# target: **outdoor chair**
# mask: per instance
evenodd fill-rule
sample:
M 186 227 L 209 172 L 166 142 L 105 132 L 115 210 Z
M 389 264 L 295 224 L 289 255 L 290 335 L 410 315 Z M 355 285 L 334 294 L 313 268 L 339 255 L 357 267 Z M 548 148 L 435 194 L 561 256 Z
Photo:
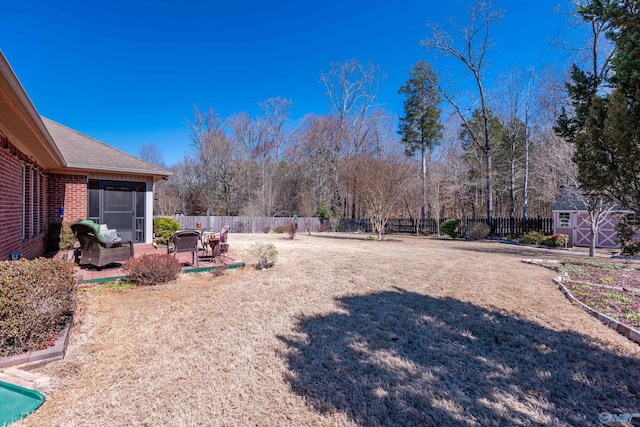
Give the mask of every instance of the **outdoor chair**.
M 110 264 L 123 262 L 134 256 L 133 242 L 129 241 L 123 241 L 118 238 L 111 240 L 106 238 L 100 232 L 100 225 L 89 220 L 77 221 L 71 225 L 71 229 L 78 240 L 81 246 L 80 250 L 79 265 L 93 265 L 99 270 Z
M 228 252 L 229 246 L 227 242 L 229 227 L 225 225 L 222 228 L 220 232 L 218 244 L 215 246 L 213 256 L 217 258 L 223 254 Z
M 191 253 L 192 257 L 191 266 L 195 263 L 196 267 L 199 267 L 198 254 L 200 241 L 201 237 L 200 232 L 193 230 L 180 230 L 175 232 L 172 238 L 172 245 L 168 245 L 168 251 L 173 253 L 176 258 L 178 253 L 183 253 L 187 252 Z

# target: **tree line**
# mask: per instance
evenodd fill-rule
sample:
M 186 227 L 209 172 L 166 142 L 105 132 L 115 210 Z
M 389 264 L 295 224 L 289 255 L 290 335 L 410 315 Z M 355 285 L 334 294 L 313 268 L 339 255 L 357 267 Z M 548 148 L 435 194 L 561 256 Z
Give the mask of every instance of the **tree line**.
M 285 215 L 316 216 L 323 218 L 368 218 L 381 230 L 389 216 L 413 218 L 445 218 L 550 216 L 554 199 L 560 185 L 589 183 L 589 187 L 609 196 L 638 203 L 638 174 L 611 187 L 603 182 L 608 170 L 623 168 L 635 171 L 637 152 L 617 152 L 619 158 L 607 158 L 606 148 L 614 141 L 638 140 L 634 130 L 637 86 L 633 60 L 635 37 L 621 29 L 631 21 L 622 16 L 626 8 L 636 7 L 627 2 L 593 0 L 577 6 L 574 16 L 586 25 L 584 45 L 593 47 L 572 64 L 552 64 L 537 71 L 533 67 L 502 70 L 490 69 L 491 37 L 493 27 L 503 16 L 487 2 L 470 3 L 467 21 L 444 28 L 432 24 L 422 44 L 426 55 L 451 56 L 458 68 L 450 70 L 459 83 L 452 83 L 444 72 L 425 60 L 410 66 L 407 81 L 397 91 L 404 99 L 404 114 L 398 118 L 378 104 L 377 94 L 384 81 L 384 72 L 376 65 L 355 60 L 333 63 L 319 75 L 332 109 L 324 114 L 310 114 L 294 124 L 291 115 L 293 101 L 278 96 L 260 103 L 262 113 L 254 118 L 243 112 L 222 119 L 213 108 L 195 110 L 190 122 L 191 153 L 169 168 L 174 175 L 157 185 L 155 210 L 160 214 L 279 216 Z M 164 167 L 161 153 L 152 143 L 141 148 L 141 158 Z M 501 75 L 495 82 L 487 80 L 488 71 Z M 627 133 L 618 135 L 612 129 L 626 125 Z M 586 64 L 598 64 L 587 70 Z M 626 111 L 621 117 L 614 111 Z

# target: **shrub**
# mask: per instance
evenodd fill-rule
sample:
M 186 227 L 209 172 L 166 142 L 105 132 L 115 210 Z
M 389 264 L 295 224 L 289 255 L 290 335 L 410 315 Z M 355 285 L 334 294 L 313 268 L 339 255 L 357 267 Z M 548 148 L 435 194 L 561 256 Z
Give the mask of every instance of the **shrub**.
M 75 287 L 74 264 L 58 260 L 40 258 L 33 261 L 24 260 L 0 262 L 0 357 L 15 355 L 26 352 L 39 350 L 49 347 L 53 342 L 71 314 L 73 307 L 73 298 Z
M 262 231 L 263 233 L 268 234 L 271 230 L 269 226 L 264 226 L 266 227 L 263 227 Z
M 543 239 L 541 243 L 546 246 L 551 247 L 566 247 L 570 236 L 563 234 L 554 234 Z
M 441 231 L 445 234 L 449 236 L 454 239 L 460 236 L 460 221 L 457 219 L 449 219 L 444 221 L 441 225 Z
M 323 224 L 322 222 L 320 223 L 316 226 L 316 232 L 324 232 L 325 230 L 324 222 Z
M 281 225 L 279 225 L 273 228 L 273 232 L 276 233 L 281 234 L 285 232 L 285 227 Z
M 132 258 L 122 264 L 122 269 L 127 275 L 128 281 L 137 285 L 155 285 L 165 283 L 175 279 L 180 271 L 181 267 L 176 258 L 168 254 L 146 254 Z
M 248 247 L 248 252 L 252 255 L 257 259 L 256 268 L 259 269 L 264 269 L 274 266 L 277 258 L 278 253 L 275 247 L 272 243 L 262 242 L 255 242 Z
M 546 237 L 545 235 L 537 231 L 531 231 L 527 233 L 521 238 L 521 243 L 526 244 L 537 244 L 535 245 L 541 244 Z
M 68 221 L 63 221 L 61 228 L 60 235 L 59 248 L 62 250 L 67 250 L 72 249 L 77 241 L 76 237 L 71 229 L 71 223 Z
M 297 226 L 294 221 L 287 221 L 284 226 L 284 228 L 289 238 L 290 239 L 294 239 L 297 231 Z
M 321 219 L 324 220 L 329 219 L 333 217 L 333 213 L 329 206 L 326 202 L 320 202 L 317 209 L 316 216 Z
M 156 238 L 158 238 L 166 242 L 172 237 L 175 232 L 182 229 L 182 225 L 171 217 L 164 217 L 162 218 L 153 218 L 153 230 Z
M 640 252 L 640 241 L 626 241 L 622 247 L 622 254 L 625 255 L 637 256 Z
M 485 223 L 471 223 L 468 228 L 468 232 L 470 240 L 479 240 L 484 238 L 488 236 L 491 231 L 491 229 L 489 225 Z

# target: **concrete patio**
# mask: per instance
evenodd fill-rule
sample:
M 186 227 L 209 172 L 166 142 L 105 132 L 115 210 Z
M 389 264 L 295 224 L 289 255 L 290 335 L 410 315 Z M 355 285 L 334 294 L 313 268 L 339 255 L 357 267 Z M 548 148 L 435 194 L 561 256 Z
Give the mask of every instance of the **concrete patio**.
M 122 269 L 120 264 L 114 264 L 104 267 L 100 270 L 90 265 L 76 266 L 76 270 L 78 282 L 106 281 L 115 280 L 122 278 L 126 275 Z M 228 256 L 222 255 L 217 260 L 211 256 L 210 250 L 207 257 L 204 251 L 199 251 L 198 270 L 208 270 L 216 267 L 227 266 L 231 268 L 243 267 L 245 263 L 237 262 Z M 134 256 L 137 257 L 146 254 L 167 254 L 166 247 L 156 247 L 151 244 L 142 244 L 134 244 Z M 177 253 L 177 258 L 181 265 L 183 271 L 191 271 L 196 269 L 196 265 L 191 265 L 192 258 L 190 253 Z

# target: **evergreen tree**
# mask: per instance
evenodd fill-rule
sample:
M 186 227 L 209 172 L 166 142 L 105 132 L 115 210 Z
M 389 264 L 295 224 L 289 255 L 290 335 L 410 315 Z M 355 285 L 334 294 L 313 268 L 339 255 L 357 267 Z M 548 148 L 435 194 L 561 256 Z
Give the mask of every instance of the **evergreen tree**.
M 592 69 L 582 70 L 574 64 L 571 75 L 571 81 L 567 85 L 574 109 L 572 116 L 565 112 L 558 118 L 556 131 L 576 145 L 574 160 L 578 167 L 580 184 L 593 195 L 603 195 L 640 214 L 640 137 L 637 124 L 640 117 L 640 15 L 635 1 L 627 2 L 612 0 L 593 0 L 577 9 L 584 21 L 598 26 L 615 45 L 609 58 L 598 63 L 595 48 Z
M 427 217 L 427 193 L 428 165 L 433 148 L 437 145 L 442 134 L 442 126 L 440 122 L 440 116 L 441 112 L 439 108 L 441 97 L 435 85 L 437 78 L 430 65 L 424 61 L 420 61 L 412 68 L 409 79 L 400 89 L 398 93 L 405 95 L 404 108 L 405 116 L 400 118 L 398 132 L 402 137 L 402 142 L 405 146 L 405 154 L 412 157 L 418 152 L 421 157 L 422 191 L 423 195 L 422 218 Z

